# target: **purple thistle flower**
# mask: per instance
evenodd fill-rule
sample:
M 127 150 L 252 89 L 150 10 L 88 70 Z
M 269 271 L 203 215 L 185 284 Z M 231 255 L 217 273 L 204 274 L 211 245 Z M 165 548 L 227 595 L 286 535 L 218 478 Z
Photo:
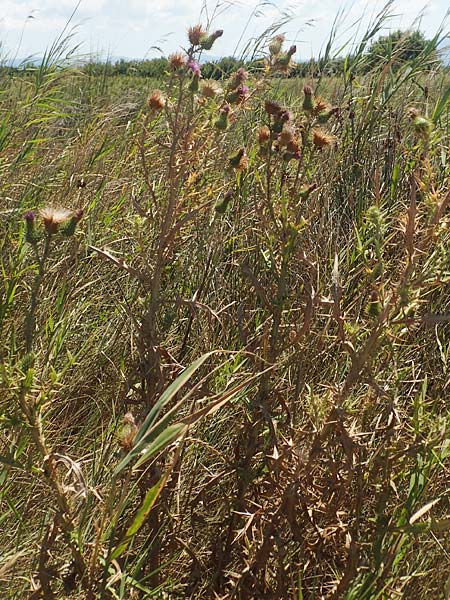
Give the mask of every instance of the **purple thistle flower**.
M 246 98 L 249 94 L 249 87 L 245 85 L 240 85 L 236 90 L 240 99 L 242 100 Z
M 187 64 L 187 66 L 192 72 L 195 76 L 201 77 L 201 71 L 199 63 L 193 59 L 190 59 Z

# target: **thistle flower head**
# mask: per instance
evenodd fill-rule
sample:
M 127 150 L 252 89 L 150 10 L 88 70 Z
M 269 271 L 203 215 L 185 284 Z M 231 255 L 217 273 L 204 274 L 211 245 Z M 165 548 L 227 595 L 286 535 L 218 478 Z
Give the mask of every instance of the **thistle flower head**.
M 201 88 L 201 92 L 204 97 L 212 99 L 220 95 L 223 91 L 220 85 L 214 80 L 208 80 L 203 83 Z
M 134 417 L 130 411 L 124 415 L 123 419 L 123 423 L 121 428 L 119 432 L 119 438 L 120 444 L 124 450 L 128 451 L 132 449 L 136 436 L 138 429 Z
M 166 105 L 166 100 L 161 91 L 157 89 L 151 92 L 147 100 L 147 106 L 151 111 L 158 112 L 164 109 Z
M 246 70 L 242 67 L 240 67 L 233 75 L 229 81 L 228 86 L 227 86 L 229 90 L 235 89 L 240 86 L 247 80 L 248 76 L 248 74 Z
M 295 139 L 295 135 L 294 130 L 289 124 L 285 124 L 283 127 L 278 139 L 280 146 L 286 146 L 290 143 Z
M 190 59 L 187 63 L 187 67 L 190 69 L 194 76 L 201 77 L 201 69 L 199 63 L 193 59 Z
M 186 58 L 183 54 L 179 53 L 175 53 L 171 55 L 170 55 L 168 60 L 170 68 L 173 71 L 177 71 L 180 69 L 184 68 L 186 65 Z
M 274 56 L 278 55 L 281 51 L 284 40 L 285 42 L 285 37 L 283 34 L 279 34 L 274 37 L 271 40 L 269 44 L 269 51 L 272 56 Z
M 40 212 L 40 216 L 42 219 L 45 229 L 48 234 L 53 234 L 57 232 L 60 225 L 66 221 L 72 216 L 71 212 L 63 208 L 55 207 L 44 207 Z
M 229 103 L 233 104 L 240 104 L 248 98 L 250 90 L 249 90 L 248 86 L 242 84 L 232 91 L 228 93 L 226 98 Z
M 336 139 L 333 135 L 328 134 L 327 132 L 320 128 L 315 128 L 313 131 L 313 144 L 321 150 L 327 147 L 331 146 L 335 143 Z
M 212 47 L 214 43 L 217 39 L 223 35 L 223 30 L 216 30 L 216 31 L 209 35 L 205 35 L 200 38 L 200 47 L 204 50 L 211 50 Z
M 198 24 L 193 26 L 189 27 L 188 32 L 188 37 L 189 41 L 193 46 L 197 46 L 201 44 L 200 43 L 201 39 L 207 35 L 207 33 L 200 24 Z
M 268 114 L 272 116 L 276 116 L 282 113 L 284 109 L 283 108 L 280 104 L 274 101 L 268 100 L 266 100 L 264 106 L 265 110 Z
M 258 131 L 258 140 L 259 144 L 263 144 L 267 143 L 270 139 L 270 131 L 269 127 L 265 126 L 262 126 Z
M 36 216 L 34 211 L 30 210 L 23 215 L 26 225 L 26 229 L 25 238 L 27 242 L 31 244 L 35 244 L 39 239 L 39 235 L 35 228 L 35 224 Z

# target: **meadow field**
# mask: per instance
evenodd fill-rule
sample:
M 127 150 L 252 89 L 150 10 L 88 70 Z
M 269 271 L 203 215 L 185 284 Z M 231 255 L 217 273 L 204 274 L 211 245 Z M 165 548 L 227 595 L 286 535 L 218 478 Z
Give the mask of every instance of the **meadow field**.
M 166 74 L 158 80 L 129 75 L 109 76 L 62 64 L 67 42 L 59 39 L 38 67 L 0 72 L 0 598 L 7 600 L 130 600 L 135 598 L 351 600 L 450 599 L 450 294 L 450 73 L 435 54 L 444 34 L 439 31 L 413 59 L 399 60 L 403 41 L 375 63 L 367 65 L 367 51 L 383 24 L 383 15 L 336 74 L 312 68 L 307 78 L 289 77 L 296 51 L 275 32 L 259 43 L 260 69 L 241 68 L 219 81 L 202 78 L 200 56 L 219 36 L 194 25 L 180 45 L 188 48 L 168 56 Z

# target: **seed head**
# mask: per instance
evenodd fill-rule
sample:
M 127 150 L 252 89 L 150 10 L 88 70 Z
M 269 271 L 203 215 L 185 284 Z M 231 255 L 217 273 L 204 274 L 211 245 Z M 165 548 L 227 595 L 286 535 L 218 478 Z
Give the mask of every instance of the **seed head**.
M 273 116 L 277 116 L 282 113 L 284 109 L 282 107 L 279 103 L 270 100 L 266 100 L 264 105 L 265 109 L 265 110 L 268 114 Z
M 280 146 L 286 146 L 290 143 L 294 141 L 295 137 L 294 129 L 289 125 L 285 124 L 283 127 L 278 139 Z
M 53 234 L 57 232 L 60 225 L 66 221 L 72 216 L 71 212 L 63 208 L 51 207 L 44 207 L 40 212 L 40 217 L 41 217 L 46 231 L 49 235 Z
M 171 55 L 170 55 L 168 61 L 169 59 L 169 65 L 171 70 L 173 71 L 177 71 L 180 69 L 184 68 L 186 65 L 186 59 L 184 55 L 180 53 L 175 53 Z
M 159 112 L 165 108 L 166 104 L 166 100 L 161 91 L 157 89 L 151 92 L 147 100 L 147 105 L 150 110 L 155 112 Z
M 267 143 L 270 139 L 270 131 L 269 127 L 265 126 L 262 126 L 258 131 L 258 140 L 259 144 L 263 144 Z
M 220 95 L 223 91 L 219 84 L 214 80 L 209 80 L 205 81 L 204 80 L 201 90 L 202 95 L 206 98 L 212 99 Z
M 321 150 L 334 144 L 336 140 L 335 137 L 329 134 L 321 128 L 315 128 L 313 131 L 313 142 L 315 146 Z
M 123 419 L 123 423 L 121 428 L 119 432 L 119 438 L 120 444 L 124 450 L 128 451 L 132 450 L 138 429 L 134 417 L 130 411 L 124 415 Z
M 235 89 L 241 85 L 247 80 L 248 76 L 248 74 L 246 70 L 242 67 L 235 72 L 228 83 L 228 89 L 233 90 L 231 89 Z
M 314 112 L 317 116 L 318 115 L 323 112 L 328 111 L 331 109 L 330 105 L 323 99 L 319 97 L 316 97 L 315 100 L 314 108 Z
M 269 51 L 272 56 L 274 56 L 278 55 L 281 52 L 283 41 L 284 43 L 285 37 L 283 34 L 279 34 L 272 38 L 269 44 Z
M 189 41 L 193 46 L 197 46 L 200 45 L 201 39 L 207 35 L 207 33 L 200 24 L 198 24 L 193 26 L 188 29 L 188 37 Z

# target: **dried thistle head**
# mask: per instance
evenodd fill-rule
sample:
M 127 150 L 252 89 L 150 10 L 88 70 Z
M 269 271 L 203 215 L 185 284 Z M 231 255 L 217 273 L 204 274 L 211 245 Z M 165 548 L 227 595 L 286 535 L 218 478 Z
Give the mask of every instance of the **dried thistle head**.
M 197 46 L 200 45 L 201 40 L 207 35 L 207 33 L 200 24 L 199 24 L 189 27 L 188 32 L 188 37 L 189 41 L 193 46 Z
M 220 85 L 214 80 L 207 80 L 202 83 L 201 92 L 204 97 L 212 99 L 220 95 L 223 91 Z
M 286 123 L 283 127 L 278 139 L 280 146 L 286 146 L 290 143 L 295 139 L 295 134 L 294 130 L 292 126 Z
M 49 234 L 53 234 L 57 232 L 60 225 L 69 219 L 73 215 L 70 211 L 66 209 L 58 207 L 50 207 L 44 207 L 39 213 L 44 225 L 45 230 Z
M 176 71 L 185 67 L 187 62 L 186 57 L 182 54 L 177 52 L 169 56 L 168 62 L 171 70 Z
M 240 67 L 232 76 L 228 83 L 228 89 L 234 89 L 240 86 L 247 80 L 248 76 L 248 72 L 242 67 Z
M 166 104 L 166 100 L 163 94 L 160 90 L 157 89 L 152 91 L 148 97 L 147 101 L 147 105 L 150 110 L 155 112 L 159 112 L 165 108 Z
M 265 126 L 263 126 L 259 128 L 258 133 L 258 142 L 259 144 L 263 144 L 267 143 L 270 139 L 270 131 L 269 127 Z
M 327 147 L 329 147 L 335 144 L 336 140 L 335 136 L 329 134 L 321 128 L 314 128 L 313 131 L 313 144 L 321 150 Z
M 319 114 L 323 112 L 331 111 L 331 107 L 328 102 L 323 99 L 324 98 L 316 97 L 315 99 L 314 108 L 314 112 L 315 114 Z
M 276 56 L 277 55 L 281 52 L 282 46 L 285 40 L 285 36 L 282 34 L 278 34 L 272 38 L 269 44 L 269 51 L 272 56 Z
M 264 106 L 265 110 L 268 114 L 272 116 L 276 116 L 282 113 L 284 109 L 283 108 L 278 102 L 269 100 L 266 100 Z

